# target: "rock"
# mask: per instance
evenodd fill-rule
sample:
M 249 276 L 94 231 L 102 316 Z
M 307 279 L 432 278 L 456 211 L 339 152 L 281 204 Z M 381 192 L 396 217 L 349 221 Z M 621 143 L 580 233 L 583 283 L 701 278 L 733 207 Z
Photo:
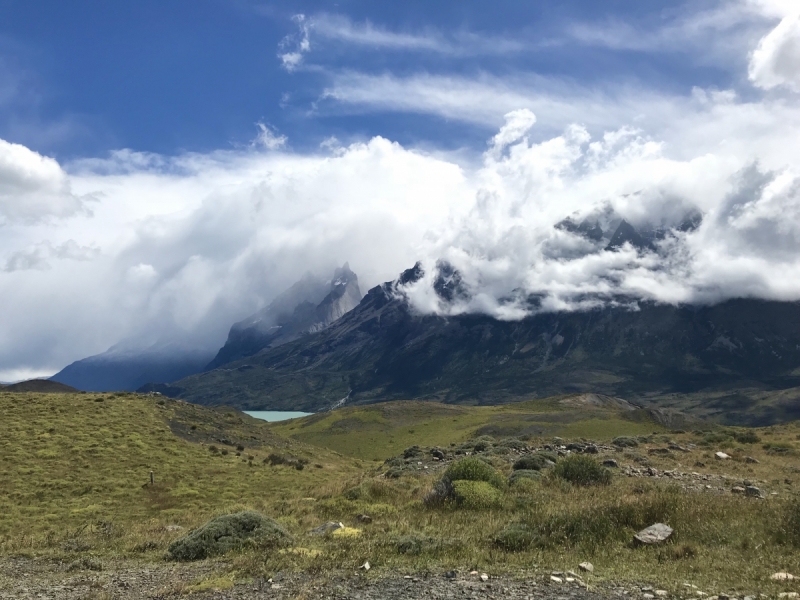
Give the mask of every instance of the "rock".
M 602 462 L 603 466 L 613 468 L 618 468 L 618 462 L 614 459 L 606 459 Z
M 749 497 L 762 498 L 762 492 L 758 487 L 750 485 L 745 488 L 745 495 Z
M 784 592 L 778 594 L 778 598 L 784 598 L 791 599 L 799 597 L 797 592 Z
M 563 581 L 562 578 L 554 575 L 551 575 L 550 578 L 551 582 L 560 584 L 564 582 Z
M 749 456 L 745 457 L 745 462 L 751 464 L 759 464 L 759 461 L 753 457 Z
M 715 453 L 715 458 L 721 460 L 725 460 L 730 459 L 730 455 L 720 451 Z
M 594 569 L 592 563 L 588 562 L 583 562 L 579 564 L 579 569 L 582 571 L 586 572 L 593 573 Z
M 739 494 L 744 494 L 746 490 L 745 489 L 744 487 L 740 486 L 734 486 L 731 490 L 732 493 Z
M 572 577 L 566 577 L 565 580 L 568 583 L 574 583 L 576 580 L 576 578 Z
M 660 543 L 668 539 L 673 534 L 673 529 L 662 523 L 657 523 L 646 528 L 637 533 L 634 537 L 634 540 L 640 544 L 651 545 Z
M 787 572 L 777 572 L 771 575 L 770 579 L 777 581 L 785 581 L 794 580 L 795 578 L 793 575 Z
M 368 515 L 364 514 L 360 514 L 355 518 L 361 523 L 368 524 L 372 523 L 373 519 Z
M 655 592 L 654 592 L 657 597 L 666 597 L 668 596 L 668 592 L 665 590 L 655 590 Z
M 169 532 L 180 531 L 184 529 L 182 526 L 176 525 L 166 525 L 165 530 Z
M 454 579 L 457 577 L 457 573 L 454 569 L 450 571 L 444 573 L 444 577 L 448 579 Z
M 444 459 L 446 457 L 445 456 L 444 452 L 438 449 L 433 449 L 431 452 L 432 457 L 436 458 L 440 460 Z
M 364 564 L 359 567 L 359 569 L 366 571 L 369 571 L 371 567 L 370 563 L 367 560 Z
M 651 600 L 655 598 L 656 597 L 652 594 L 648 593 L 644 593 L 642 597 L 646 600 Z
M 481 581 L 485 582 L 488 581 L 489 577 L 486 573 L 482 573 L 480 576 Z
M 311 535 L 325 535 L 339 529 L 344 529 L 345 527 L 343 523 L 330 521 L 308 532 Z

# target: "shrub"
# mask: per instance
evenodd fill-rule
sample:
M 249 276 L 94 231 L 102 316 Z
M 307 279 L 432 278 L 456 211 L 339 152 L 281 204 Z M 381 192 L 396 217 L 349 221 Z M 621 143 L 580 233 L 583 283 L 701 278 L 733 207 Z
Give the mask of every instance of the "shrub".
M 778 536 L 780 541 L 794 546 L 800 548 L 800 500 L 796 499 L 785 507 L 782 517 Z
M 260 548 L 272 548 L 285 545 L 291 542 L 291 537 L 287 531 L 275 521 L 259 513 L 252 511 L 245 511 L 237 513 L 224 515 L 215 518 L 172 543 L 168 549 L 168 556 L 173 560 L 186 561 L 199 560 L 237 550 L 249 545 Z
M 495 545 L 507 551 L 522 551 L 528 549 L 534 544 L 536 533 L 534 529 L 523 523 L 511 523 L 504 528 L 496 537 L 494 541 Z
M 452 483 L 453 487 L 453 493 L 456 504 L 461 507 L 476 510 L 487 509 L 499 506 L 501 501 L 501 492 L 486 481 L 457 480 Z
M 612 475 L 610 471 L 601 465 L 596 460 L 584 455 L 571 455 L 558 463 L 553 469 L 553 475 L 576 485 L 584 486 L 599 485 L 606 485 L 610 483 Z
M 547 466 L 549 459 L 540 454 L 531 454 L 533 455 L 526 456 L 519 459 L 514 463 L 512 468 L 515 470 L 533 470 L 538 471 Z
M 617 437 L 612 440 L 612 444 L 618 447 L 624 448 L 627 447 L 636 447 L 640 444 L 638 442 L 635 438 L 620 436 L 622 437 Z
M 734 439 L 738 442 L 744 444 L 752 444 L 759 443 L 761 440 L 759 436 L 753 431 L 734 432 Z
M 470 457 L 461 460 L 450 465 L 446 471 L 443 478 L 453 482 L 464 480 L 467 481 L 480 481 L 485 482 L 498 489 L 503 488 L 505 483 L 501 474 L 497 472 L 494 468 L 482 460 Z
M 541 475 L 540 471 L 523 469 L 520 469 L 513 471 L 508 481 L 510 485 L 516 484 L 524 480 L 528 480 L 535 481 L 540 479 Z
M 517 438 L 508 438 L 499 442 L 497 445 L 501 447 L 522 451 L 527 449 L 527 444 L 523 441 Z

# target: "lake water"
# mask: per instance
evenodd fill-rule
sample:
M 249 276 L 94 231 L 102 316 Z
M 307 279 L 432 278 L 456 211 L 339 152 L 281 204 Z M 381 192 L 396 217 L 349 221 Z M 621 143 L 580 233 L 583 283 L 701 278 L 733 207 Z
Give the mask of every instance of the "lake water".
M 243 411 L 247 414 L 255 418 L 271 422 L 281 421 L 307 416 L 314 413 L 299 412 L 297 411 Z

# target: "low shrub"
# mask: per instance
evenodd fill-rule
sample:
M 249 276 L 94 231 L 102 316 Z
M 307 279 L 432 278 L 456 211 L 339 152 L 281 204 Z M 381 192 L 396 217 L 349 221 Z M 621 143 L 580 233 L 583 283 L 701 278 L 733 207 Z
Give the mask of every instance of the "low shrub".
M 543 455 L 537 453 L 520 458 L 513 464 L 512 468 L 515 470 L 533 470 L 538 471 L 546 467 L 550 462 L 554 462 L 556 461 L 551 461 Z
M 536 536 L 536 531 L 531 527 L 523 523 L 511 523 L 498 533 L 494 540 L 495 545 L 507 551 L 523 551 L 528 549 L 534 544 Z
M 508 481 L 509 485 L 515 485 L 524 480 L 535 481 L 539 480 L 541 477 L 541 472 L 537 470 L 518 469 L 513 471 Z
M 552 471 L 552 475 L 576 485 L 584 486 L 599 485 L 606 485 L 610 483 L 612 476 L 610 471 L 595 460 L 587 456 L 583 455 L 573 454 L 556 464 Z
M 497 446 L 508 448 L 514 450 L 522 451 L 527 449 L 527 444 L 523 441 L 517 438 L 507 438 L 498 442 Z
M 452 464 L 448 468 L 445 472 L 443 478 L 453 482 L 464 480 L 467 481 L 480 481 L 485 482 L 498 489 L 502 489 L 505 483 L 502 475 L 486 462 L 477 458 L 468 457 Z
M 452 483 L 454 500 L 459 507 L 476 510 L 488 509 L 497 507 L 501 504 L 502 495 L 500 491 L 489 483 L 485 481 L 457 480 Z
M 259 513 L 252 511 L 244 511 L 237 513 L 219 516 L 175 541 L 168 547 L 168 557 L 173 560 L 188 561 L 198 560 L 220 555 L 249 546 L 260 548 L 273 548 L 285 545 L 291 542 L 291 536 L 283 527 L 273 520 Z
M 778 537 L 780 542 L 800 548 L 800 499 L 796 499 L 785 506 L 778 530 Z
M 734 433 L 734 439 L 738 442 L 744 444 L 752 444 L 759 443 L 762 439 L 753 431 L 743 431 Z
M 620 436 L 613 439 L 612 444 L 618 447 L 624 448 L 627 447 L 637 447 L 639 444 L 635 438 L 631 437 Z

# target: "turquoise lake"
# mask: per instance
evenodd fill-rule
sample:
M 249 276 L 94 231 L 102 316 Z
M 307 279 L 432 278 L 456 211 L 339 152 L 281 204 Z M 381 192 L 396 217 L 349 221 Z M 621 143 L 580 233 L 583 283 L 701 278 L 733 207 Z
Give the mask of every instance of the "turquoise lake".
M 295 411 L 243 411 L 247 414 L 255 418 L 271 422 L 281 421 L 307 416 L 314 413 L 299 412 Z

